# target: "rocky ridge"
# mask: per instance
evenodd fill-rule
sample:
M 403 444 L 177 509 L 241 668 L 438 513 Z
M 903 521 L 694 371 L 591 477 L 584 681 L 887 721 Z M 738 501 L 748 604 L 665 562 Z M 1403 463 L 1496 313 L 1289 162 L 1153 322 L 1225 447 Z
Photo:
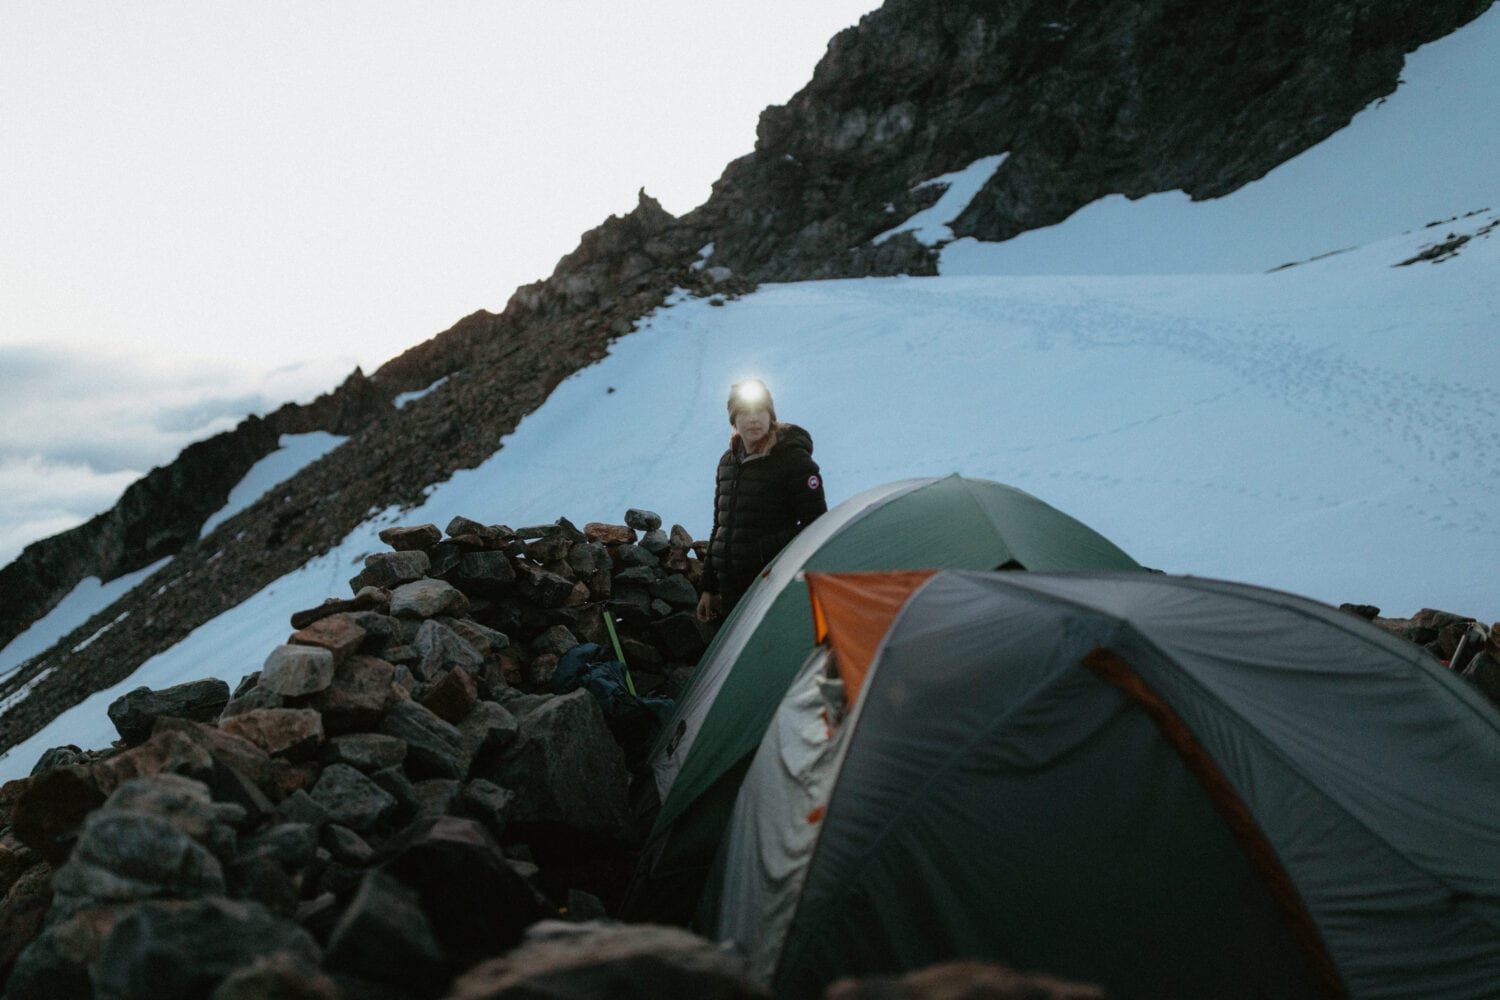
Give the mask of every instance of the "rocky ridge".
M 679 220 L 642 192 L 637 209 L 591 230 L 546 280 L 517 290 L 501 314 L 480 312 L 307 407 L 287 407 L 192 448 L 133 487 L 117 507 L 75 530 L 35 544 L 0 575 L 0 643 L 14 637 L 88 575 L 111 578 L 172 554 L 171 564 L 0 683 L 1 699 L 44 677 L 25 700 L 0 718 L 0 749 L 15 744 L 61 710 L 128 675 L 141 662 L 332 545 L 374 510 L 414 505 L 425 487 L 477 464 L 570 373 L 599 359 L 677 287 L 730 299 L 760 281 L 934 272 L 935 250 L 906 235 L 875 244 L 872 239 L 941 195 L 941 187 L 917 185 L 989 154 L 1010 154 L 953 228 L 956 235 L 998 240 L 1060 219 L 1099 196 L 1181 189 L 1198 198 L 1228 193 L 1337 130 L 1359 109 L 1396 88 L 1403 54 L 1486 11 L 1490 0 L 1341 0 L 1312 9 L 1278 0 L 1199 5 L 1173 0 L 995 4 L 957 0 L 936 10 L 915 0 L 891 0 L 833 40 L 807 88 L 762 115 L 754 151 L 727 166 L 708 203 Z M 238 478 L 284 434 L 315 428 L 351 435 L 348 442 L 200 541 L 196 533 Z M 399 411 L 390 400 L 447 378 L 441 387 Z

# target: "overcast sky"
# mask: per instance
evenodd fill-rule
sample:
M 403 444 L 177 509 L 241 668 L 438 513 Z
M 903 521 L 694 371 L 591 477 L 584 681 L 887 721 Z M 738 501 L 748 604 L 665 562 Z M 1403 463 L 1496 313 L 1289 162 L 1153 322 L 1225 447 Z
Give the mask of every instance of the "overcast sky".
M 877 0 L 777 0 L 735 5 L 681 0 L 510 0 L 481 3 L 80 3 L 9 0 L 0 7 L 0 479 L 0 565 L 29 540 L 64 529 L 109 506 L 124 486 L 195 439 L 231 427 L 247 413 L 328 390 L 358 363 L 368 370 L 480 308 L 499 310 L 517 286 L 546 276 L 586 229 L 632 209 L 642 186 L 676 215 L 700 205 L 728 161 L 752 150 L 758 113 L 802 88 L 833 35 L 879 5 Z

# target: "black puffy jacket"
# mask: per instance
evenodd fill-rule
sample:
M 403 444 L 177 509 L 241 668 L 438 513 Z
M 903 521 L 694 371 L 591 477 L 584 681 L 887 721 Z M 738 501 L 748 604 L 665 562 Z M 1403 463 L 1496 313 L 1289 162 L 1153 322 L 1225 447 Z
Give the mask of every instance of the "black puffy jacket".
M 765 454 L 747 456 L 737 434 L 718 463 L 713 522 L 703 580 L 703 590 L 724 595 L 726 603 L 732 603 L 747 589 L 759 572 L 801 529 L 827 510 L 820 470 L 812 458 L 813 442 L 807 431 L 795 425 L 782 423 L 776 427 L 777 443 Z

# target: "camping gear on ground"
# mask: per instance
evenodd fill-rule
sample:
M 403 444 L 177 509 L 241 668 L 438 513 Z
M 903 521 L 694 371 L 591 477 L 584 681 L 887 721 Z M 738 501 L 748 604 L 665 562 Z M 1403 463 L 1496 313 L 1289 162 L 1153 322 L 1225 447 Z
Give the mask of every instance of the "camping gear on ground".
M 637 695 L 622 657 L 612 660 L 598 644 L 582 643 L 575 646 L 562 656 L 549 681 L 552 693 L 561 694 L 580 688 L 587 689 L 599 706 L 612 735 L 623 751 L 627 767 L 633 770 L 643 764 L 665 720 L 672 711 L 673 703 L 670 699 Z
M 627 919 L 687 924 L 690 920 L 745 769 L 788 684 L 813 647 L 803 570 L 862 570 L 946 567 L 972 569 L 1114 570 L 1139 569 L 1138 564 L 1097 532 L 1025 492 L 1007 485 L 955 476 L 904 480 L 867 490 L 828 511 L 789 543 L 746 593 L 702 657 L 650 757 L 656 785 L 642 788 L 649 802 L 633 806 L 636 815 L 655 819 L 622 910 Z
M 1347 613 L 1292 595 L 1236 584 L 1148 574 L 943 573 L 806 575 L 823 644 L 791 684 L 745 778 L 704 904 L 712 908 L 711 935 L 739 943 L 778 997 L 816 997 L 833 977 L 915 969 L 958 956 L 1102 984 L 1112 997 L 1494 997 L 1500 987 L 1500 714 L 1476 691 L 1421 650 Z

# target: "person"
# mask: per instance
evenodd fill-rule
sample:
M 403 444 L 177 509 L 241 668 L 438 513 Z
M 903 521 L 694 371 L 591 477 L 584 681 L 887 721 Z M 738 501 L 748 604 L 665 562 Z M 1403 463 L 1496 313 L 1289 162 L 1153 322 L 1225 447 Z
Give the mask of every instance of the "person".
M 717 467 L 713 518 L 696 617 L 705 623 L 728 613 L 765 566 L 798 533 L 827 509 L 821 471 L 812 457 L 813 443 L 809 433 L 797 425 L 778 422 L 770 390 L 759 379 L 747 379 L 733 385 L 726 405 L 733 433 Z

